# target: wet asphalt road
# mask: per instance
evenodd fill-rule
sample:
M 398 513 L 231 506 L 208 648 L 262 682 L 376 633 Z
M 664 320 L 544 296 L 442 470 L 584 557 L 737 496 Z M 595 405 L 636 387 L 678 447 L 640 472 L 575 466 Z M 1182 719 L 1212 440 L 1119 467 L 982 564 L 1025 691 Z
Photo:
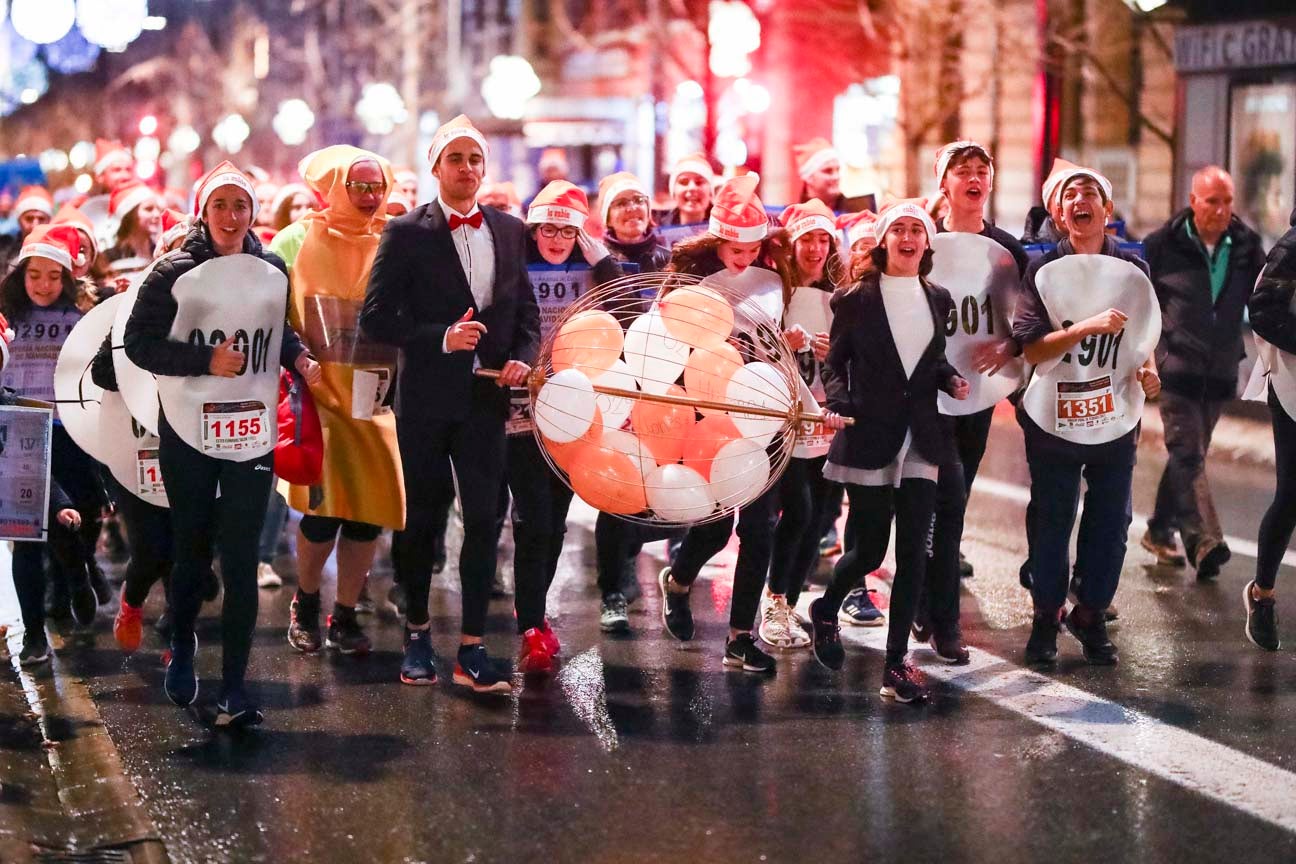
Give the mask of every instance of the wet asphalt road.
M 264 728 L 241 736 L 215 735 L 164 699 L 157 637 L 128 660 L 116 650 L 105 614 L 93 639 L 73 638 L 60 654 L 61 667 L 83 675 L 128 772 L 174 861 L 844 861 L 848 860 L 961 861 L 1296 861 L 1296 834 L 1205 795 L 1189 780 L 1166 780 L 1118 752 L 1101 752 L 1008 710 L 997 700 L 938 682 L 931 703 L 919 708 L 884 703 L 877 695 L 882 655 L 849 643 L 846 669 L 828 674 L 805 652 L 783 654 L 778 675 L 766 680 L 722 669 L 721 661 L 729 588 L 727 566 L 708 568 L 693 595 L 699 635 L 685 648 L 663 636 L 654 582 L 665 544 L 651 544 L 639 565 L 645 596 L 632 610 L 633 635 L 615 640 L 598 632 L 591 511 L 574 508 L 562 567 L 550 595 L 551 618 L 563 643 L 563 664 L 554 679 L 524 682 L 513 698 L 474 697 L 449 686 L 450 666 L 442 664 L 440 687 L 412 688 L 398 684 L 400 629 L 389 616 L 368 619 L 376 651 L 364 659 L 298 655 L 283 638 L 292 587 L 264 592 L 250 678 L 268 714 Z M 1171 731 L 1186 732 L 1290 771 L 1296 727 L 1296 653 L 1263 654 L 1243 640 L 1240 595 L 1255 561 L 1236 555 L 1216 584 L 1198 585 L 1189 571 L 1158 571 L 1132 542 L 1118 598 L 1122 663 L 1115 669 L 1090 669 L 1067 636 L 1054 678 L 1153 719 Z M 1024 548 L 1022 504 L 1003 491 L 1026 481 L 1019 431 L 997 421 L 983 471 L 1000 495 L 974 491 L 964 547 L 977 573 L 964 587 L 964 629 L 970 645 L 1016 665 L 1028 631 L 1029 599 L 1015 579 Z M 1211 473 L 1227 533 L 1252 540 L 1273 483 L 1264 469 L 1217 463 Z M 442 658 L 452 657 L 459 616 L 452 567 L 433 594 L 433 628 Z M 214 695 L 219 671 L 216 606 L 209 606 L 200 625 L 202 687 Z M 1162 457 L 1145 446 L 1136 477 L 1135 510 L 1149 512 Z M 500 656 L 516 651 L 510 600 L 494 603 L 489 643 Z M 385 572 L 378 570 L 373 594 L 386 594 Z

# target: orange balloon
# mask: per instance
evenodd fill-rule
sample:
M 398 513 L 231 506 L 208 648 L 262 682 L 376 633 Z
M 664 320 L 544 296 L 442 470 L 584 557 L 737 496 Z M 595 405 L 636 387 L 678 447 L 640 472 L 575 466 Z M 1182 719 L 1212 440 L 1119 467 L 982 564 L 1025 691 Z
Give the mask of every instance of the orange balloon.
M 677 289 L 664 296 L 660 302 L 659 311 L 660 317 L 671 335 L 694 348 L 715 346 L 725 342 L 732 332 L 734 324 L 734 312 L 728 301 L 721 295 L 710 288 L 695 285 Z
M 596 444 L 582 443 L 572 458 L 570 476 L 572 490 L 583 500 L 601 512 L 623 515 L 639 513 L 647 509 L 646 493 L 642 474 L 638 466 L 624 453 Z
M 571 442 L 559 443 L 541 435 L 542 443 L 555 465 L 570 475 L 571 469 L 571 463 L 576 453 L 583 444 L 592 444 L 597 445 L 601 443 L 603 428 L 601 410 L 596 405 L 594 416 L 589 429 L 582 437 Z
M 620 358 L 624 343 L 624 333 L 618 321 L 609 313 L 595 310 L 586 310 L 573 316 L 560 327 L 555 337 L 551 352 L 551 362 L 555 373 L 574 367 L 592 377 L 606 371 Z
M 721 413 L 705 417 L 693 427 L 684 443 L 682 458 L 685 466 L 693 469 L 709 482 L 713 459 L 720 448 L 743 436 L 728 415 Z
M 633 405 L 631 413 L 631 423 L 640 440 L 649 451 L 658 465 L 678 462 L 681 457 L 685 440 L 694 423 L 694 411 L 691 407 L 657 403 L 642 398 Z M 667 395 L 684 396 L 686 391 L 677 385 L 671 385 L 667 390 Z
M 727 386 L 732 375 L 743 366 L 741 355 L 730 343 L 724 342 L 707 348 L 694 349 L 688 358 L 684 373 L 685 389 L 690 397 L 716 401 L 725 401 Z M 724 414 L 724 409 L 701 408 L 703 415 Z

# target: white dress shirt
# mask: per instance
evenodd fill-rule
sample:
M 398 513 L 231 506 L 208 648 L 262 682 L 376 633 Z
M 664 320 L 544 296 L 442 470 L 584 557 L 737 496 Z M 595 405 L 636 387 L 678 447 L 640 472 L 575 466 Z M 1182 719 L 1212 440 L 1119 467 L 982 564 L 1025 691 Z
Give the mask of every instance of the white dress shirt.
M 476 229 L 464 224 L 451 232 L 458 255 L 472 295 L 479 311 L 490 305 L 493 299 L 493 286 L 495 270 L 494 242 L 488 223 L 483 219 L 482 228 Z M 467 219 L 480 211 L 476 202 L 467 214 L 460 214 L 438 196 L 437 202 L 443 213 L 448 224 L 452 215 Z M 446 343 L 443 338 L 442 350 L 446 351 Z

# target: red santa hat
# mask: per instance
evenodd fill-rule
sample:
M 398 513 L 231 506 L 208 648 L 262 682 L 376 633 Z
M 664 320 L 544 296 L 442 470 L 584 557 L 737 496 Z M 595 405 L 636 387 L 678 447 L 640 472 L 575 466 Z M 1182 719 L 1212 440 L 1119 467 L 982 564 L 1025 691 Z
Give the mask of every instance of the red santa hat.
M 608 215 L 612 202 L 620 195 L 626 192 L 636 192 L 646 197 L 650 197 L 644 186 L 636 176 L 628 172 L 617 172 L 602 179 L 599 184 L 598 197 L 602 222 L 606 225 L 608 220 Z
M 53 217 L 52 224 L 57 225 L 64 224 L 73 226 L 79 233 L 82 249 L 86 254 L 85 258 L 76 262 L 80 266 L 92 261 L 98 256 L 97 241 L 95 237 L 95 227 L 88 217 L 76 207 L 69 203 L 63 205 Z
M 129 213 L 145 202 L 156 197 L 155 191 L 141 182 L 133 181 L 122 186 L 113 192 L 110 198 L 109 209 L 109 215 L 120 221 Z
M 875 240 L 874 230 L 877 219 L 877 215 L 868 209 L 859 212 L 842 214 L 836 221 L 836 228 L 845 231 L 849 246 L 853 246 L 858 240 L 866 238 Z
M 840 154 L 829 141 L 821 137 L 817 137 L 807 142 L 794 146 L 793 150 L 799 177 L 804 181 L 809 179 L 813 174 L 829 162 L 834 161 L 840 162 Z
M 48 217 L 52 217 L 54 213 L 53 199 L 49 191 L 44 186 L 32 185 L 23 188 L 20 192 L 13 211 L 16 215 L 20 216 L 26 212 L 35 211 L 43 213 Z
M 952 142 L 945 145 L 937 151 L 934 168 L 938 186 L 943 180 L 949 165 L 953 158 L 971 151 L 969 155 L 977 156 L 983 159 L 989 167 L 991 178 L 993 178 L 994 164 L 987 148 L 974 141 L 965 139 Z
M 1096 171 L 1056 157 L 1049 175 L 1042 186 L 1042 197 L 1044 205 L 1051 210 L 1056 204 L 1066 186 L 1072 181 L 1081 177 L 1087 177 L 1094 180 L 1099 186 L 1106 202 L 1112 201 L 1113 188 L 1109 179 Z
M 672 196 L 675 194 L 677 181 L 682 174 L 690 173 L 700 175 L 710 187 L 714 182 L 714 174 L 710 163 L 704 153 L 693 153 L 682 158 L 672 166 L 669 177 L 669 192 Z
M 162 230 L 158 242 L 158 247 L 164 249 L 180 238 L 187 234 L 191 226 L 191 220 L 179 211 L 168 209 L 163 212 L 161 219 Z
M 874 228 L 874 237 L 881 244 L 889 227 L 898 219 L 908 217 L 918 219 L 923 225 L 927 234 L 927 243 L 929 247 L 937 233 L 936 227 L 930 215 L 927 211 L 925 199 L 906 199 L 897 201 L 882 208 L 878 215 Z
M 25 239 L 17 257 L 15 263 L 31 258 L 40 257 L 54 261 L 70 272 L 73 268 L 73 263 L 80 255 L 80 238 L 75 228 L 67 224 L 56 225 L 52 223 L 35 227 Z
M 795 242 L 798 238 L 814 230 L 826 231 L 831 237 L 836 235 L 835 216 L 827 206 L 817 198 L 808 202 L 792 205 L 786 208 L 780 216 L 780 222 L 788 231 L 791 242 Z
M 435 167 L 442 152 L 451 141 L 461 138 L 468 138 L 477 143 L 481 149 L 484 158 L 489 157 L 489 148 L 484 135 L 475 127 L 466 115 L 460 114 L 440 127 L 434 135 L 428 154 L 429 163 Z
M 134 158 L 131 152 L 118 140 L 96 139 L 95 144 L 95 160 L 93 166 L 93 173 L 98 176 L 113 165 L 118 164 L 130 166 L 134 165 Z
M 768 232 L 768 217 L 755 191 L 760 178 L 755 172 L 734 177 L 725 182 L 716 193 L 710 216 L 708 232 L 725 240 L 747 243 L 764 239 Z
M 251 203 L 251 222 L 255 221 L 260 208 L 252 181 L 227 159 L 215 167 L 200 180 L 196 189 L 194 217 L 201 221 L 207 203 L 210 197 L 218 188 L 228 185 L 236 186 L 247 195 Z
M 582 229 L 589 214 L 588 200 L 585 192 L 570 182 L 563 180 L 556 180 L 547 184 L 537 195 L 529 207 L 526 222 L 530 224 L 552 223 Z

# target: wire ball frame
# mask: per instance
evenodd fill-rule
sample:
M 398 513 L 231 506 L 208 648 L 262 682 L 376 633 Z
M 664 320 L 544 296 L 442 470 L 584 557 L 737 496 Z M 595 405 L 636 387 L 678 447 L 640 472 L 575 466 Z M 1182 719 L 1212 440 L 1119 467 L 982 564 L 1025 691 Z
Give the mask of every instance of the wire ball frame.
M 783 337 L 779 322 L 755 300 L 716 282 L 688 274 L 660 272 L 622 277 L 582 296 L 561 316 L 542 345 L 528 385 L 536 441 L 550 466 L 573 492 L 595 508 L 636 523 L 655 526 L 694 525 L 723 519 L 762 495 L 777 482 L 790 461 L 798 427 L 814 415 L 803 415 L 795 354 Z

